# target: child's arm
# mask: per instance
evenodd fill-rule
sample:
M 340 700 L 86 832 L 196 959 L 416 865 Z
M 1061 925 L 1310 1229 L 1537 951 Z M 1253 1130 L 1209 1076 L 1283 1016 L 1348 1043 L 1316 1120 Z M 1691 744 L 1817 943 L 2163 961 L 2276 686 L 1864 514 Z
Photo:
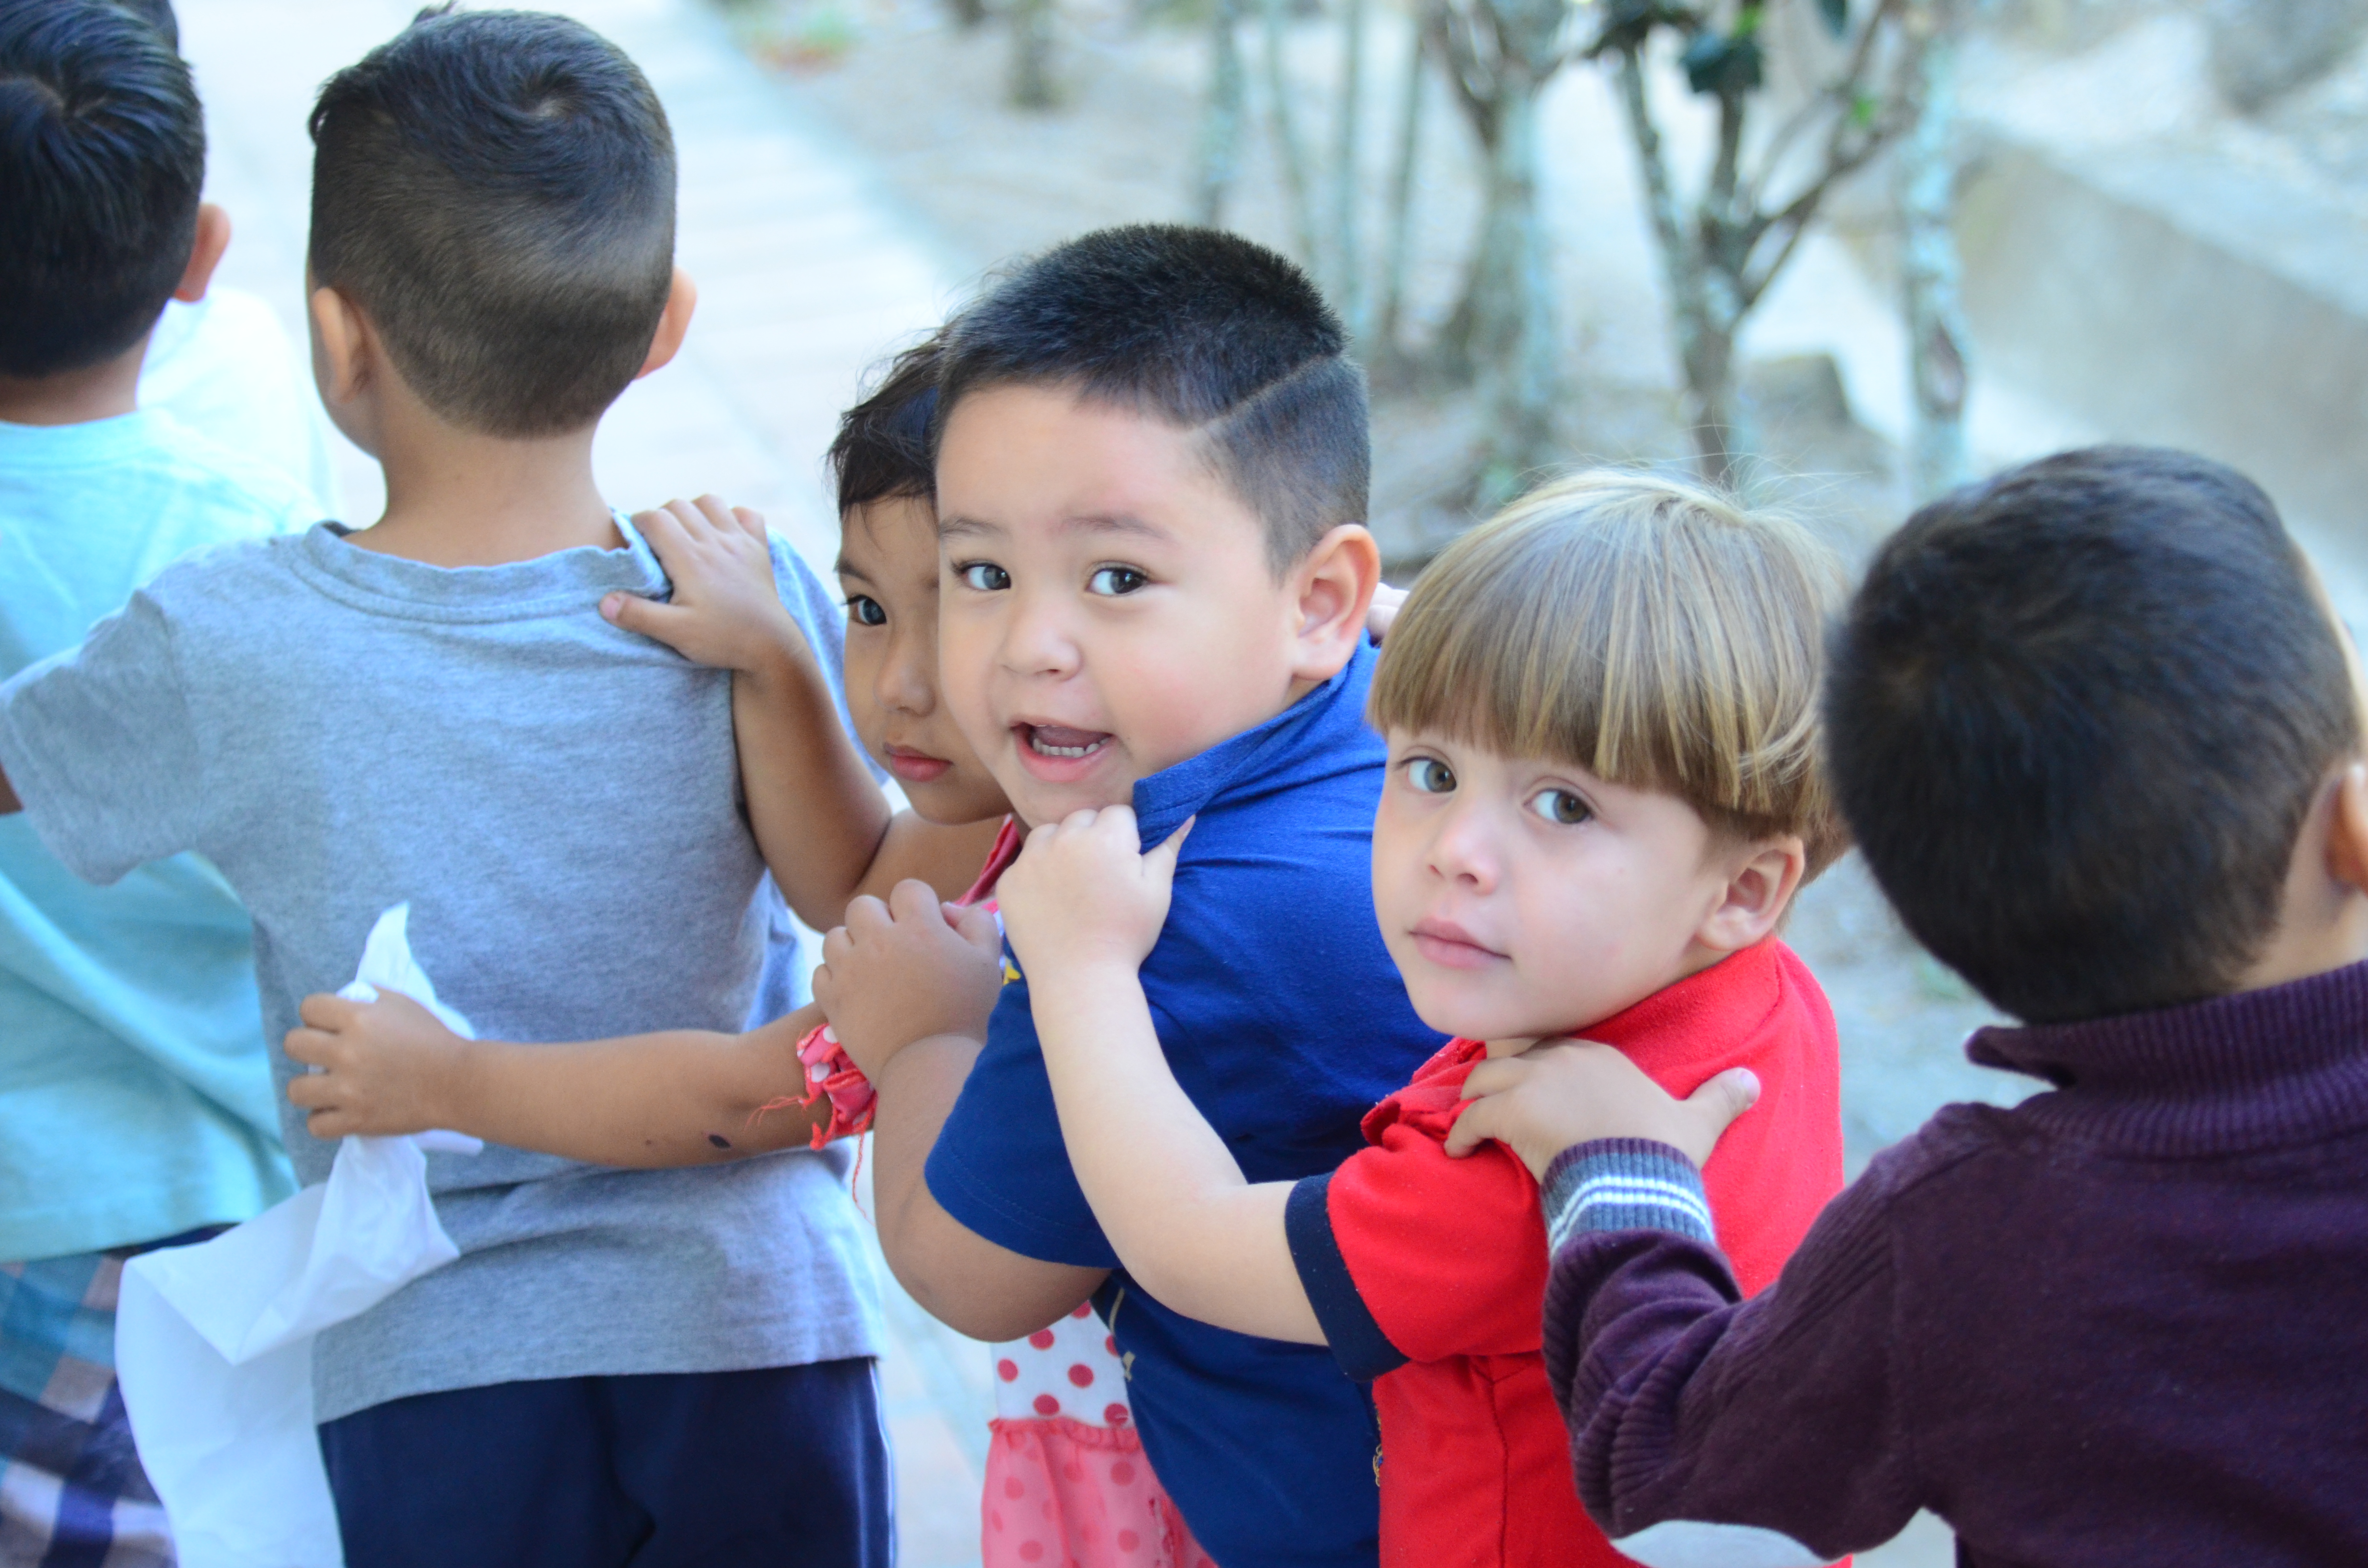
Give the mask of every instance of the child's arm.
M 1023 855 L 997 886 L 1008 931 L 1029 982 L 1037 1026 L 1071 1163 L 1110 1243 L 1145 1291 L 1180 1312 L 1235 1331 L 1304 1344 L 1327 1343 L 1286 1235 L 1285 1212 L 1294 1182 L 1247 1183 L 1233 1155 L 1176 1082 L 1161 1049 L 1137 973 L 1163 926 L 1180 835 L 1144 856 L 1133 812 L 1114 807 L 1034 830 Z
M 982 910 L 951 910 L 917 881 L 898 886 L 887 903 L 861 898 L 849 908 L 847 926 L 829 933 L 814 985 L 842 1045 L 876 1088 L 873 1169 L 875 1215 L 882 1251 L 898 1280 L 927 1311 L 961 1333 L 989 1341 L 1016 1339 L 1056 1321 L 1091 1295 L 1107 1271 L 1028 1257 L 978 1235 L 939 1206 L 926 1181 L 926 1164 L 979 1055 L 1001 979 L 1000 951 L 992 917 Z
M 743 1036 L 685 1030 L 575 1044 L 521 1044 L 461 1039 L 407 996 L 390 994 L 368 1005 L 324 994 L 306 998 L 301 1010 L 305 1026 L 289 1033 L 284 1045 L 290 1058 L 317 1069 L 290 1082 L 290 1099 L 309 1111 L 308 1127 L 314 1136 L 332 1140 L 348 1134 L 406 1134 L 443 1127 L 507 1145 L 620 1167 L 668 1167 L 716 1163 L 808 1143 L 813 1127 L 829 1116 L 828 1101 L 761 1111 L 768 1103 L 803 1092 L 805 1080 L 795 1045 L 822 1017 L 813 1006 Z
M 902 812 L 892 833 L 889 806 L 841 726 L 827 682 L 813 650 L 780 597 L 765 524 L 757 514 L 704 496 L 637 516 L 636 523 L 666 570 L 675 593 L 666 605 L 620 593 L 609 596 L 601 610 L 615 624 L 663 642 L 694 662 L 734 671 L 733 712 L 749 819 L 760 850 L 791 910 L 817 930 L 837 924 L 852 896 L 915 876 L 951 895 L 966 889 L 992 845 L 996 824 L 940 827 Z
M 1746 1302 L 1716 1247 L 1696 1167 L 1672 1147 L 1634 1140 L 1607 1140 L 1575 1147 L 1551 1165 L 1542 1196 L 1553 1262 L 1544 1301 L 1543 1347 L 1550 1386 L 1567 1424 L 1576 1482 L 1584 1505 L 1622 1553 L 1636 1560 L 1821 1564 L 1891 1540 L 1920 1506 L 1934 1504 L 1918 1472 L 1913 1422 L 1934 1403 L 1900 1384 L 1901 1310 L 1883 1164 L 1829 1204 L 1774 1285 Z

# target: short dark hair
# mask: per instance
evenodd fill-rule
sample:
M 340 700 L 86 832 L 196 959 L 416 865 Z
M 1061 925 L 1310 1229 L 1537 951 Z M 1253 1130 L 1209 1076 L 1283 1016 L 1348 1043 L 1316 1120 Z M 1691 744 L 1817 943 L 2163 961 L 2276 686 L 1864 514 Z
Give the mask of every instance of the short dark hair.
M 6 243 L 0 245 L 0 374 L 30 379 L 85 369 L 123 354 L 148 334 L 186 271 L 194 241 L 205 165 L 204 118 L 187 65 L 147 22 L 106 0 L 0 0 L 0 211 L 8 214 Z
M 178 51 L 177 19 L 170 0 L 114 0 L 115 4 L 139 17 L 155 29 L 170 48 Z
M 1000 385 L 1072 385 L 1087 400 L 1134 410 L 1201 435 L 1214 470 L 1265 522 L 1269 560 L 1278 576 L 1290 570 L 1332 527 L 1365 521 L 1370 468 L 1369 419 L 1364 375 L 1346 356 L 1346 332 L 1314 284 L 1289 260 L 1244 238 L 1220 231 L 1175 225 L 1133 225 L 1102 230 L 1066 243 L 1025 264 L 965 312 L 949 330 L 934 432 L 964 395 Z
M 1955 493 L 1920 510 L 1882 547 L 1834 640 L 1826 705 L 1833 787 L 1874 877 L 1913 935 L 2000 1009 L 2031 1022 L 2058 1022 L 2164 1007 L 2228 993 L 2273 933 L 2298 834 L 2330 770 L 2360 745 L 2360 716 L 2342 644 L 2303 560 L 2264 493 L 2229 467 L 2173 450 L 2107 447 L 2059 454 Z
M 935 491 L 928 435 L 938 399 L 938 381 L 943 355 L 944 335 L 939 333 L 894 357 L 875 386 L 843 415 L 825 458 L 835 481 L 838 512 L 843 519 L 858 507 L 890 498 L 931 499 Z
M 676 165 L 666 115 L 643 74 L 620 50 L 576 21 L 531 12 L 429 12 L 324 85 L 311 118 L 314 159 L 310 260 L 316 286 L 336 287 L 370 315 L 404 381 L 441 417 L 491 435 L 526 437 L 578 429 L 597 420 L 643 365 L 671 289 Z

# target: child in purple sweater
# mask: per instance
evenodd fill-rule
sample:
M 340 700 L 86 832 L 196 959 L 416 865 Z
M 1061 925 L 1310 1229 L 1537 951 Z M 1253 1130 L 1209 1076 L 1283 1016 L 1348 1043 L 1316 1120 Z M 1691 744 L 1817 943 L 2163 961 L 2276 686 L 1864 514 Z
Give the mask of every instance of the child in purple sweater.
M 2100 448 L 2038 461 L 1925 507 L 1883 548 L 1836 639 L 1826 704 L 1834 784 L 1872 870 L 1914 935 L 2023 1027 L 1981 1030 L 1968 1054 L 2054 1087 L 2017 1108 L 1947 1107 L 1831 1204 L 1771 1290 L 1743 1302 L 1705 1228 L 1697 1166 L 1724 1120 L 1700 1105 L 1676 1105 L 1608 1048 L 1560 1046 L 1481 1068 L 1459 1139 L 1502 1138 L 1543 1177 L 1554 1256 L 1544 1346 L 1586 1506 L 1626 1553 L 1645 1564 L 1816 1564 L 1889 1539 L 1921 1507 L 1952 1524 L 1963 1565 L 2324 1563 L 2368 1562 L 2368 774 L 2351 646 L 2266 495 L 2226 467 L 2170 451 Z

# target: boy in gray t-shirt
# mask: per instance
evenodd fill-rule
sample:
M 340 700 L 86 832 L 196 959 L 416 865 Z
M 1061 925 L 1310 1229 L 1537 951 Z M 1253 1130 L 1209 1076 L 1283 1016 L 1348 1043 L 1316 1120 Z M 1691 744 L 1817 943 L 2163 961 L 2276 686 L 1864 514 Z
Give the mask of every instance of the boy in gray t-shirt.
M 322 395 L 337 425 L 385 466 L 389 505 L 378 523 L 217 549 L 166 571 L 82 645 L 0 686 L 0 812 L 21 808 L 51 852 L 93 881 L 185 849 L 209 857 L 252 911 L 268 1040 L 295 1027 L 300 998 L 348 980 L 377 914 L 408 900 L 415 950 L 442 993 L 489 1036 L 564 1040 L 630 1029 L 742 1027 L 766 956 L 757 824 L 788 902 L 813 924 L 834 924 L 885 827 L 887 808 L 848 746 L 808 756 L 787 800 L 743 801 L 734 724 L 793 684 L 837 687 L 839 637 L 825 590 L 776 543 L 776 585 L 805 639 L 773 676 L 705 668 L 602 619 L 603 596 L 670 591 L 653 551 L 594 488 L 589 448 L 605 407 L 680 344 L 694 294 L 672 263 L 675 169 L 663 111 L 630 61 L 576 23 L 518 12 L 426 17 L 324 86 L 317 108 L 311 306 Z M 315 1405 L 350 1563 L 462 1568 L 764 1561 L 886 1565 L 889 1482 L 871 1369 L 880 1332 L 838 1156 L 804 1151 L 697 1169 L 622 1172 L 495 1147 L 476 1157 L 430 1156 L 439 1214 L 464 1256 L 319 1341 Z M 283 1103 L 284 1131 L 302 1178 L 322 1180 L 334 1153 Z

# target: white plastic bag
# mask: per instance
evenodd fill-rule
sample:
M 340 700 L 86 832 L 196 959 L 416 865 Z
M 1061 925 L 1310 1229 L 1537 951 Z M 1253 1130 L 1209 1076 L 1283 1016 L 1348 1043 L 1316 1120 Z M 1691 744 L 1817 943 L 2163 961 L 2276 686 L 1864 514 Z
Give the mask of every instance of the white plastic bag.
M 181 1568 L 343 1568 L 342 1551 L 313 1421 L 312 1340 L 321 1330 L 360 1314 L 412 1280 L 459 1256 L 436 1214 L 427 1183 L 425 1151 L 477 1153 L 483 1143 L 455 1132 L 433 1131 L 410 1137 L 343 1139 L 328 1179 L 203 1244 L 143 1254 L 125 1266 L 117 1319 L 117 1373 L 142 1462 L 169 1517 Z M 339 994 L 364 1002 L 390 990 L 415 998 L 457 1033 L 474 1038 L 467 1020 L 441 1004 L 408 950 L 406 903 L 384 912 L 371 930 L 356 980 Z

